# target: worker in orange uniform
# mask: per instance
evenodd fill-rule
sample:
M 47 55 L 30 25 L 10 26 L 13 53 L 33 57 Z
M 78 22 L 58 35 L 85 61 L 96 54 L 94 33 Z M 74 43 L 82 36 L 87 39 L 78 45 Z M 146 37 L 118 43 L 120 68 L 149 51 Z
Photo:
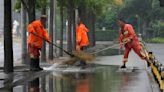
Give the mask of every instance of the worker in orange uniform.
M 86 49 L 89 44 L 88 35 L 87 34 L 89 31 L 82 22 L 83 21 L 79 21 L 78 26 L 76 29 L 76 50 L 78 51 L 82 51 Z M 81 60 L 79 65 L 81 66 L 85 66 L 86 64 L 86 62 Z
M 29 24 L 27 28 L 29 34 L 28 39 L 28 51 L 30 58 L 30 70 L 33 71 L 37 71 L 42 70 L 44 69 L 40 68 L 39 63 L 40 59 L 39 61 L 40 51 L 42 47 L 43 39 L 48 40 L 46 41 L 50 42 L 50 39 L 48 34 L 44 28 L 43 23 L 45 23 L 47 18 L 46 19 L 46 15 L 42 15 L 40 19 L 41 20 L 36 20 Z
M 132 48 L 136 54 L 142 59 L 146 60 L 147 62 L 147 58 L 145 54 L 141 49 L 142 49 L 139 43 L 139 41 L 137 35 L 136 35 L 132 25 L 131 24 L 127 24 L 123 21 L 125 20 L 118 20 L 118 25 L 121 27 L 119 39 L 120 41 L 120 45 L 124 45 L 125 49 L 124 54 L 123 66 L 122 64 L 121 68 L 126 68 L 126 62 L 128 61 L 128 57 L 129 53 L 131 50 Z

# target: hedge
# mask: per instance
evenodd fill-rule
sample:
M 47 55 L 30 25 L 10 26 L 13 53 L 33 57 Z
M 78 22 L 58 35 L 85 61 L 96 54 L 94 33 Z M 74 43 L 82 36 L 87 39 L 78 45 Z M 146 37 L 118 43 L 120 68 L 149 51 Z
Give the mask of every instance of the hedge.
M 118 37 L 118 33 L 120 33 L 116 30 L 112 30 L 108 31 L 96 31 L 95 33 L 95 37 L 96 41 L 112 41 L 113 39 L 117 39 Z

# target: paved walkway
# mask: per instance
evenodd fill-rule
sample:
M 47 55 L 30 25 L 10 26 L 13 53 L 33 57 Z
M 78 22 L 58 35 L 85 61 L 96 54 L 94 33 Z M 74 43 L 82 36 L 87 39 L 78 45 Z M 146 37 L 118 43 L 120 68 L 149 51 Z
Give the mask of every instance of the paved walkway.
M 121 65 L 121 57 L 123 56 L 114 56 L 98 57 L 95 62 L 95 63 L 99 65 L 88 67 L 86 68 L 81 70 L 81 69 L 75 72 L 80 67 L 71 67 L 69 68 L 69 72 L 62 72 L 66 69 L 61 67 L 60 71 L 55 70 L 58 68 L 55 68 L 51 70 L 38 72 L 30 72 L 26 71 L 22 72 L 17 71 L 12 74 L 8 75 L 3 74 L 4 78 L 5 79 L 2 78 L 0 82 L 0 91 L 7 92 L 28 92 L 32 88 L 37 89 L 37 87 L 41 87 L 38 92 L 81 92 L 80 90 L 85 90 L 83 91 L 82 92 L 139 92 L 137 91 L 144 92 L 159 92 L 159 90 L 158 86 L 154 80 L 153 75 L 152 77 L 151 72 L 146 70 L 144 62 L 143 62 L 137 58 L 133 52 L 131 54 L 131 58 L 129 59 L 128 68 L 127 70 L 121 70 L 119 69 L 119 65 Z M 83 70 L 87 71 L 92 69 L 94 71 L 90 72 L 79 72 Z M 8 91 L 8 90 L 12 90 L 13 91 Z M 74 71 L 74 72 L 70 72 L 70 71 Z
M 75 72 L 62 72 L 63 70 L 62 69 L 66 70 L 65 68 L 61 68 L 60 71 L 54 71 L 53 69 L 48 71 L 34 72 L 25 71 L 19 70 L 19 69 L 12 74 L 5 75 L 2 71 L 0 74 L 0 92 L 27 92 L 32 88 L 37 89 L 39 86 L 40 88 L 38 92 L 80 92 L 83 88 L 84 92 L 139 92 L 137 91 L 144 92 L 159 92 L 159 88 L 152 75 L 150 69 L 146 69 L 146 65 L 144 61 L 143 61 L 133 52 L 131 52 L 129 57 L 128 68 L 127 70 L 120 70 L 119 68 L 122 63 L 121 61 L 123 56 L 122 55 L 110 56 L 101 56 L 96 58 L 95 62 L 96 66 L 88 67 L 85 69 L 81 69 L 87 71 L 93 69 L 93 71 L 91 72 L 78 72 L 79 70 Z M 54 61 L 50 61 L 49 64 L 42 64 L 47 67 L 51 65 Z M 58 62 L 59 62 L 64 60 L 68 58 L 61 58 L 55 61 Z M 72 71 L 79 69 L 78 67 L 71 67 Z

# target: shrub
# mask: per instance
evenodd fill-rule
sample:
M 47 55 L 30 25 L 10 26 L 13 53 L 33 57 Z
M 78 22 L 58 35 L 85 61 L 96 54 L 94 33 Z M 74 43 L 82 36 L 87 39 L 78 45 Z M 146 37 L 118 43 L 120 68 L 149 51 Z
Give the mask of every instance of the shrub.
M 96 41 L 112 41 L 113 39 L 117 39 L 118 37 L 118 33 L 120 33 L 116 30 L 111 30 L 109 31 L 96 31 L 95 34 L 96 39 L 95 37 Z

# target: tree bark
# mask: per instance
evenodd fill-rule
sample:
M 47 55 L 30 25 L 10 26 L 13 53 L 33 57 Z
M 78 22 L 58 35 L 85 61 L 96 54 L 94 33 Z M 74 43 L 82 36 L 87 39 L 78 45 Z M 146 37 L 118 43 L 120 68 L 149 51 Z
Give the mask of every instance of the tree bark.
M 92 28 L 91 37 L 92 40 L 91 45 L 92 47 L 95 46 L 95 15 L 92 11 L 91 13 L 91 30 Z
M 94 34 L 95 28 L 95 16 L 92 10 L 88 9 L 89 10 L 86 14 L 87 18 L 86 16 L 87 20 L 86 18 L 86 27 L 89 29 L 88 36 L 90 44 L 91 47 L 95 46 L 95 32 Z
M 35 20 L 35 8 L 36 0 L 21 0 L 21 2 L 26 9 L 28 14 L 28 22 L 30 23 Z
M 86 16 L 87 18 L 86 14 L 87 15 L 86 7 L 82 2 L 78 7 L 78 14 L 81 21 L 86 25 L 87 25 L 87 21 L 86 23 L 87 19 Z
M 36 0 L 28 0 L 28 3 L 27 3 L 29 7 L 28 13 L 28 17 L 29 23 L 30 23 L 35 20 L 35 6 Z
M 56 0 L 54 0 L 54 11 L 53 15 L 54 13 L 53 17 L 54 15 L 53 22 L 53 41 L 56 45 L 57 43 L 56 44 L 57 40 L 57 37 L 58 33 L 57 35 L 56 24 Z M 55 48 L 54 49 L 55 57 L 57 57 L 57 50 L 59 49 Z
M 68 7 L 68 11 L 67 9 L 68 17 L 68 32 L 67 36 L 68 34 L 67 38 L 68 36 L 67 41 L 67 45 L 68 47 L 67 48 L 68 52 L 72 53 L 72 31 L 71 33 L 72 29 L 72 13 L 71 15 L 72 8 L 71 4 L 73 2 L 70 0 L 68 0 L 68 4 L 69 2 Z
M 28 57 L 27 48 L 27 37 L 26 32 L 27 34 L 26 27 L 26 21 L 27 23 L 26 19 L 27 19 L 26 13 L 26 9 L 22 3 L 21 6 L 22 4 L 21 11 L 21 23 L 22 37 L 22 62 L 23 64 L 27 64 L 28 62 L 27 61 Z
M 54 16 L 53 18 L 54 14 L 54 0 L 50 0 L 50 19 L 49 23 L 50 21 L 49 31 L 49 35 L 51 39 L 52 43 L 53 41 L 53 24 Z M 53 58 L 53 45 L 51 44 L 49 44 L 49 59 L 52 60 Z
M 62 51 L 63 48 L 63 32 L 64 34 L 63 29 L 64 26 L 62 25 L 64 24 L 63 19 L 64 15 L 63 14 L 63 0 L 61 0 L 60 13 L 60 20 L 61 22 L 60 27 L 61 25 L 60 30 L 60 46 L 62 49 L 60 49 L 59 54 L 61 56 L 63 56 L 63 50 Z
M 41 62 L 46 62 L 46 41 L 43 40 L 43 42 L 41 52 Z M 45 5 L 42 9 L 41 13 L 42 15 L 46 15 L 46 7 Z M 46 28 L 46 23 L 42 24 L 44 25 L 44 28 Z
M 95 27 L 96 23 L 95 25 L 96 17 L 96 15 L 94 15 L 93 18 L 93 46 L 97 45 L 96 44 L 95 33 Z
M 92 17 L 91 12 L 93 11 L 89 10 L 86 14 L 87 18 L 86 22 L 87 24 L 86 25 L 89 30 L 89 32 L 87 34 L 89 39 L 90 45 L 91 47 L 92 45 L 92 30 L 93 32 L 92 25 Z
M 4 0 L 4 72 L 7 73 L 13 72 L 13 49 L 12 45 L 13 47 L 12 34 L 12 16 L 11 9 L 12 5 L 11 0 Z
M 73 43 L 72 41 L 72 47 L 74 51 L 76 48 L 76 19 L 75 10 L 74 8 L 72 12 L 73 16 L 72 14 L 73 17 L 72 22 L 72 33 L 73 37 L 72 35 L 72 39 Z
M 53 34 L 54 38 L 54 43 L 57 44 L 56 41 L 57 41 L 57 37 L 56 24 L 56 12 L 57 0 L 54 0 L 54 21 L 53 25 L 54 23 L 53 28 L 54 29 L 53 32 L 54 36 Z M 55 48 L 54 49 L 55 57 L 57 57 L 57 50 L 59 49 Z

